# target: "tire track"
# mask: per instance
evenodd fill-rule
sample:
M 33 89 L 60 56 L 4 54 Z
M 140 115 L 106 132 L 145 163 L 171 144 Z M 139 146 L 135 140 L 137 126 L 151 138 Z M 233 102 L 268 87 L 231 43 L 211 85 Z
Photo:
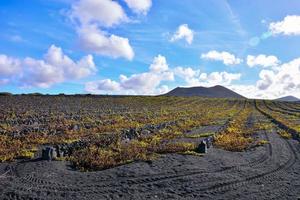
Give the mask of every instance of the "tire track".
M 279 109 L 290 111 L 288 112 L 296 113 L 300 114 L 300 110 L 298 109 L 296 109 L 285 103 L 273 102 L 273 106 L 274 104 L 275 106 L 281 108 Z
M 289 159 L 278 167 L 272 170 L 252 176 L 247 177 L 239 180 L 227 181 L 221 182 L 212 186 L 207 187 L 193 190 L 193 192 L 217 193 L 224 192 L 231 190 L 233 190 L 239 187 L 244 186 L 251 183 L 255 181 L 260 182 L 266 182 L 267 180 L 271 180 L 283 174 L 280 173 L 287 173 L 287 170 L 291 168 L 296 162 L 298 158 L 298 157 L 295 151 L 289 142 L 290 141 L 284 140 L 290 152 L 290 156 Z M 184 193 L 180 195 L 187 195 Z

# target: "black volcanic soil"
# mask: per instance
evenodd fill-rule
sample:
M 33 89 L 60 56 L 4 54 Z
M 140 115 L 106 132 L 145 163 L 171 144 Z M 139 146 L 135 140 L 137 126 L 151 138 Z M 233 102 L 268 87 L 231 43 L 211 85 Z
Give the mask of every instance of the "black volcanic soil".
M 253 148 L 244 152 L 230 152 L 215 148 L 210 148 L 208 153 L 202 157 L 197 156 L 173 154 L 162 155 L 159 159 L 150 162 L 137 162 L 98 172 L 79 172 L 72 169 L 67 162 L 57 161 L 22 161 L 11 163 L 0 163 L 0 199 L 79 199 L 199 199 L 300 199 L 300 146 L 297 141 L 282 139 L 275 131 L 269 132 L 260 132 L 256 134 L 257 138 L 268 140 L 269 144 Z

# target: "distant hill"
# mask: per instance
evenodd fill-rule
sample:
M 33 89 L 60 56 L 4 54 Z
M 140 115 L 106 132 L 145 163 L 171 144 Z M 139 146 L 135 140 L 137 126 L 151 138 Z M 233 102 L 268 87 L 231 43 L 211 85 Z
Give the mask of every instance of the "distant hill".
M 6 92 L 0 92 L 0 96 L 12 96 L 12 93 Z
M 284 96 L 286 97 L 282 97 L 274 100 L 279 101 L 284 101 L 293 102 L 297 102 L 298 101 L 299 103 L 300 99 L 297 98 L 293 96 Z
M 218 85 L 217 86 L 211 87 L 189 87 L 191 88 L 178 87 L 163 95 L 168 96 L 186 96 L 188 97 L 193 96 L 197 96 L 215 98 L 245 98 L 237 93 L 225 87 Z

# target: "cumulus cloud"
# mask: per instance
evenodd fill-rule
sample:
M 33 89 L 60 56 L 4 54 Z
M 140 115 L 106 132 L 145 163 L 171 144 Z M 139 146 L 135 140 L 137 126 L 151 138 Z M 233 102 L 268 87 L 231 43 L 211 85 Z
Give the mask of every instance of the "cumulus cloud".
M 124 22 L 128 22 L 129 20 L 125 12 L 121 6 L 117 1 L 107 0 L 79 0 L 72 4 L 72 8 L 70 12 L 70 17 L 73 21 L 77 22 L 77 32 L 79 36 L 79 43 L 81 48 L 88 51 L 99 55 L 108 56 L 114 58 L 118 58 L 122 57 L 129 60 L 132 60 L 134 56 L 134 52 L 129 42 L 129 39 L 105 32 L 101 29 L 111 27 L 120 24 Z
M 265 67 L 269 67 L 278 66 L 276 65 L 280 64 L 280 60 L 275 56 L 271 55 L 269 56 L 263 55 L 265 54 L 261 54 L 256 56 L 250 55 L 247 56 L 247 64 L 249 67 L 260 66 Z
M 258 89 L 263 90 L 265 90 L 271 86 L 274 80 L 274 76 L 275 76 L 273 71 L 269 70 L 262 70 L 259 75 L 260 79 L 261 80 L 257 81 L 257 85 Z
M 66 55 L 65 55 L 60 47 L 56 47 L 55 45 L 52 45 L 47 52 L 44 57 L 46 63 L 50 65 L 54 66 L 57 68 L 63 69 L 63 73 L 65 77 L 69 78 L 80 79 L 86 77 L 90 75 L 94 72 L 96 71 L 96 67 L 92 55 L 88 55 L 82 58 L 78 61 L 76 62 L 74 61 Z
M 189 67 L 182 67 L 180 66 L 173 69 L 174 75 L 184 80 L 186 84 L 186 86 L 196 86 L 200 84 L 199 79 L 200 74 L 200 70 L 194 70 L 193 68 Z
M 241 74 L 239 73 L 218 72 L 217 72 L 213 72 L 209 74 L 203 73 L 200 76 L 200 84 L 206 86 L 223 85 L 225 85 L 226 86 L 231 84 L 233 80 L 238 80 L 241 78 Z
M 36 59 L 29 57 L 23 59 L 12 58 L 5 55 L 0 55 L 0 76 L 7 76 L 6 80 L 14 79 L 16 81 L 22 86 L 27 87 L 37 87 L 48 88 L 54 84 L 63 82 L 67 80 L 75 80 L 84 78 L 92 74 L 96 71 L 96 67 L 94 63 L 92 55 L 88 55 L 76 62 L 63 53 L 62 49 L 53 45 L 48 49 L 48 52 L 44 55 L 44 59 Z
M 0 54 L 0 77 L 4 77 L 13 75 L 20 72 L 20 60 L 12 57 L 8 57 L 7 55 Z
M 101 80 L 89 82 L 88 81 L 85 85 L 85 89 L 87 92 L 96 93 L 104 94 L 108 93 L 112 93 L 116 91 L 120 91 L 121 89 L 121 87 L 119 83 L 115 81 L 113 81 L 109 79 L 103 79 L 105 80 Z
M 26 72 L 22 79 L 22 86 L 27 87 L 32 87 L 30 86 L 36 87 L 47 88 L 56 83 L 59 83 L 64 81 L 63 70 L 47 63 L 43 60 L 36 60 L 32 58 L 26 58 L 23 63 L 26 68 Z
M 151 64 L 149 69 L 151 70 L 149 71 L 156 72 L 163 72 L 168 70 L 168 65 L 165 57 L 161 55 L 159 55 L 155 57 L 152 64 Z
M 194 36 L 194 31 L 189 28 L 187 24 L 183 24 L 179 26 L 177 30 L 171 38 L 170 41 L 173 42 L 181 39 L 185 39 L 188 44 L 191 44 L 193 40 Z
M 109 0 L 79 0 L 72 4 L 71 18 L 75 20 L 79 20 L 80 23 L 83 24 L 97 23 L 99 25 L 105 27 L 111 27 L 111 26 L 119 24 L 123 22 L 128 21 L 128 18 L 122 7 L 115 1 Z
M 251 85 L 234 84 L 232 85 L 228 85 L 227 87 L 232 90 L 245 97 L 250 98 L 263 98 L 263 93 L 259 91 L 259 90 L 256 86 L 251 84 Z
M 176 67 L 174 70 L 174 73 L 178 76 L 185 79 L 189 79 L 199 76 L 200 72 L 200 70 L 195 70 L 190 67 L 184 67 L 178 66 L 180 67 Z
M 210 60 L 221 61 L 226 65 L 233 65 L 240 64 L 242 61 L 242 59 L 238 58 L 234 55 L 224 51 L 220 52 L 213 50 L 201 55 L 202 60 L 203 59 Z
M 154 58 L 152 63 L 149 68 L 148 72 L 138 74 L 134 74 L 128 77 L 124 75 L 120 75 L 120 84 L 123 89 L 138 94 L 155 94 L 157 91 L 157 89 L 162 81 L 173 81 L 174 79 L 174 75 L 172 71 L 170 71 L 168 65 L 164 56 L 159 55 Z
M 267 90 L 268 96 L 275 97 L 283 96 L 286 95 L 291 94 L 296 95 L 300 95 L 300 58 L 296 59 L 282 65 L 274 70 L 275 71 L 269 71 L 271 70 L 265 71 L 263 70 L 260 74 L 260 78 L 262 79 L 258 81 L 258 85 L 259 89 L 262 89 Z
M 157 90 L 157 94 L 164 94 L 168 92 L 169 92 L 170 89 L 169 88 L 167 85 L 164 85 L 160 86 Z
M 122 86 L 125 90 L 131 90 L 141 94 L 151 94 L 155 93 L 155 89 L 158 87 L 162 80 L 163 81 L 170 81 L 174 80 L 174 76 L 173 76 L 172 72 L 158 72 L 160 73 L 154 72 L 145 72 L 147 73 L 135 74 L 128 77 L 123 75 L 120 76 L 120 82 Z
M 154 58 L 152 63 L 149 68 L 148 72 L 141 73 L 128 76 L 124 75 L 120 75 L 118 82 L 113 80 L 107 79 L 96 81 L 88 82 L 85 86 L 85 90 L 90 93 L 103 94 L 156 94 L 167 89 L 165 85 L 160 87 L 160 84 L 164 81 L 174 81 L 174 74 L 169 68 L 167 63 L 165 57 L 159 55 Z
M 183 86 L 205 86 L 226 85 L 230 85 L 233 81 L 238 80 L 241 78 L 241 74 L 237 73 L 220 72 L 202 73 L 201 73 L 199 69 L 193 69 L 190 67 L 177 67 L 173 69 L 174 75 L 184 80 L 186 84 L 186 85 Z
M 269 31 L 273 34 L 271 35 L 280 35 L 278 34 L 287 35 L 300 35 L 300 16 L 296 15 L 287 15 L 282 21 L 274 22 L 270 23 L 269 27 Z
M 289 95 L 293 95 L 300 98 L 300 57 L 289 62 L 280 65 L 275 68 L 268 70 L 263 69 L 259 74 L 259 80 L 253 85 L 231 85 L 230 88 L 235 90 L 235 91 L 240 93 L 245 96 L 253 98 L 267 98 L 272 99 L 280 97 Z
M 132 9 L 135 13 L 142 14 L 146 15 L 152 5 L 152 0 L 124 0 L 130 9 Z
M 80 46 L 84 49 L 88 51 L 90 51 L 100 55 L 111 56 L 109 57 L 116 58 L 123 57 L 129 60 L 132 60 L 134 56 L 134 52 L 130 44 L 128 39 L 114 35 L 113 34 L 109 36 L 104 32 L 99 29 L 94 25 L 88 25 L 83 27 L 82 27 L 78 30 L 79 36 Z

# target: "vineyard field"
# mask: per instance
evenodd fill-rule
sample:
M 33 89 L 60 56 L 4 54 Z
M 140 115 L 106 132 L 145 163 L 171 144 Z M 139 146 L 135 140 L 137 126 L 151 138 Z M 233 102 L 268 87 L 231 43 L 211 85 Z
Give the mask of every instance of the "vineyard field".
M 73 95 L 14 95 L 10 96 L 0 96 L 0 199 L 154 199 L 300 199 L 300 103 L 264 100 L 217 98 L 163 96 L 115 96 Z

